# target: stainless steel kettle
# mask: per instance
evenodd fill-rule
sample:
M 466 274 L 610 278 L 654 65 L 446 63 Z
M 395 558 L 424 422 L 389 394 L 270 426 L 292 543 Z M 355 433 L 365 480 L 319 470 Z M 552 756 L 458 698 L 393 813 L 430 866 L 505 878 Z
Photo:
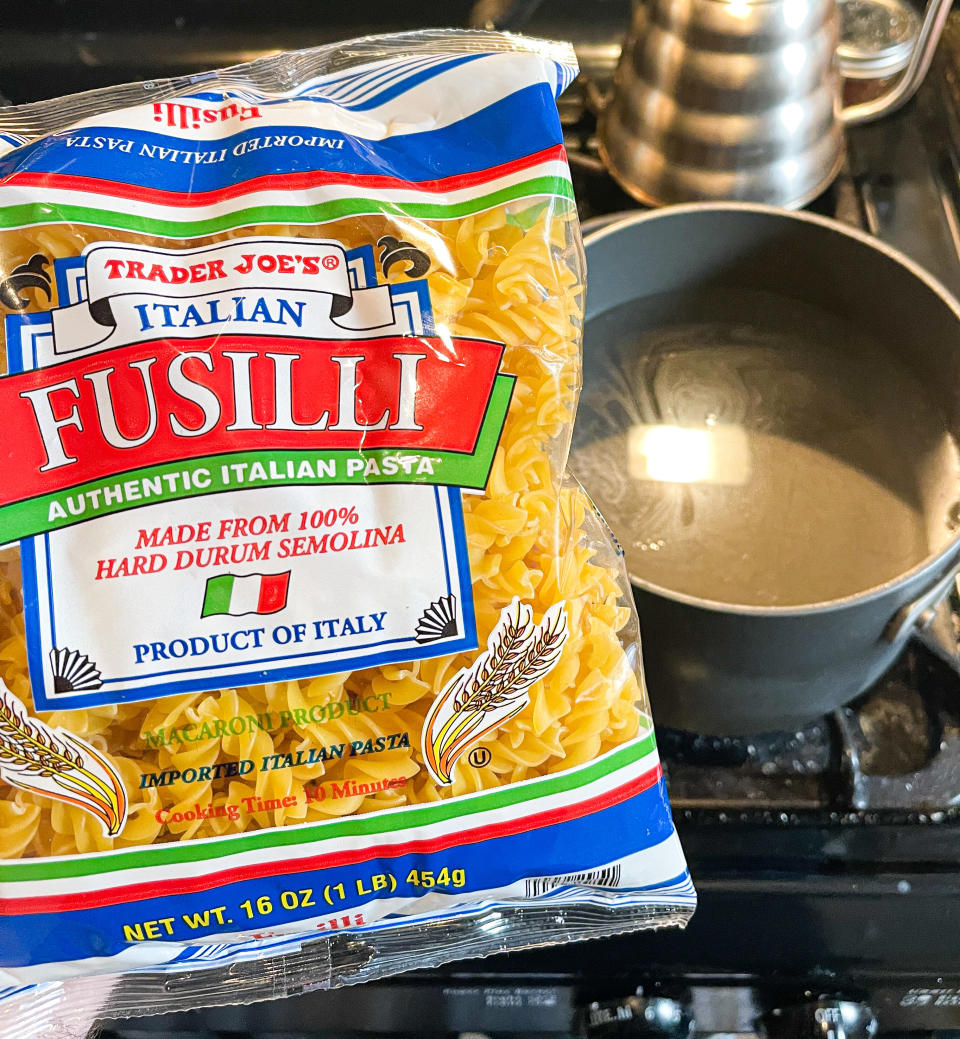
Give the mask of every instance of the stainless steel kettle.
M 904 104 L 912 96 L 928 69 L 952 0 L 930 0 L 908 67 L 894 84 L 877 99 L 843 108 L 841 78 L 836 55 L 841 19 L 836 0 L 647 0 L 634 6 L 631 30 L 618 67 L 612 96 L 600 116 L 600 152 L 610 172 L 631 195 L 651 205 L 702 200 L 742 200 L 792 208 L 804 205 L 827 188 L 841 167 L 844 154 L 843 126 L 873 119 Z

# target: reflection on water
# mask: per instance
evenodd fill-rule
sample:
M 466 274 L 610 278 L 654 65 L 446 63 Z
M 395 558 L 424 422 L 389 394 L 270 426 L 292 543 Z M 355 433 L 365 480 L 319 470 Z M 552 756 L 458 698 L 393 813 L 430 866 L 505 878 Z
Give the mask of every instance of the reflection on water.
M 628 474 L 635 480 L 650 480 L 671 483 L 691 483 L 741 486 L 749 481 L 752 465 L 749 437 L 741 426 L 717 426 L 714 421 L 714 428 L 694 428 L 660 424 L 650 425 L 639 423 L 628 428 L 626 438 L 626 458 Z
M 584 389 L 575 429 L 571 465 L 622 542 L 631 574 L 660 586 L 709 599 L 747 605 L 793 605 L 823 601 L 859 592 L 899 575 L 948 541 L 960 491 L 960 455 L 943 418 L 918 380 L 900 361 L 843 321 L 800 302 L 744 289 L 654 297 L 613 310 L 589 322 L 586 332 Z

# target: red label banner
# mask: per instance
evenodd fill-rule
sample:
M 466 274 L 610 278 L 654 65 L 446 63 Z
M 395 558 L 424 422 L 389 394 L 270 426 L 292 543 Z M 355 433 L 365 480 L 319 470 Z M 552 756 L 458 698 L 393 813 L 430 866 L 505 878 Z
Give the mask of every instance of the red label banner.
M 398 336 L 359 340 L 341 340 L 222 336 L 186 341 L 157 340 L 103 351 L 56 365 L 0 378 L 0 413 L 13 431 L 0 458 L 0 506 L 146 466 L 244 450 L 405 448 L 426 451 L 473 453 L 502 357 L 502 345 L 476 339 Z

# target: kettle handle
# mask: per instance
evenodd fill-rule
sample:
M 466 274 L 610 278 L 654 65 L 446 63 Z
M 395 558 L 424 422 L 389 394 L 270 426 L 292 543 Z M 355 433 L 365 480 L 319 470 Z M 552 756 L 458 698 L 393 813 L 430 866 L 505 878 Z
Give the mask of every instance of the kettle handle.
M 844 107 L 839 115 L 844 125 L 854 125 L 870 121 L 898 109 L 911 99 L 927 74 L 943 29 L 951 8 L 952 0 L 928 0 L 923 22 L 908 64 L 894 86 L 876 99 Z

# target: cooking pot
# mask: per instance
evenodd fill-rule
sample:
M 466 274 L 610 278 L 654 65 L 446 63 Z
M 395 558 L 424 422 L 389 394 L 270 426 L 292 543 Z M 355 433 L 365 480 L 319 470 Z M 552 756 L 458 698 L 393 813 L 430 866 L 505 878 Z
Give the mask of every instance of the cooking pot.
M 609 362 L 595 336 L 603 315 L 624 304 L 669 292 L 692 298 L 706 289 L 744 288 L 787 298 L 841 317 L 891 349 L 917 379 L 954 437 L 960 436 L 960 305 L 936 280 L 903 255 L 867 235 L 817 215 L 743 203 L 705 203 L 631 215 L 585 237 L 588 278 L 581 408 L 605 394 L 611 375 Z M 910 569 L 862 591 L 831 600 L 781 606 L 734 605 L 678 592 L 630 574 L 641 623 L 645 674 L 657 723 L 708 734 L 756 733 L 798 726 L 853 699 L 885 671 L 951 587 L 960 566 L 960 535 L 947 532 L 943 543 Z M 577 419 L 570 466 L 589 492 L 603 483 L 586 464 L 590 425 Z M 602 513 L 605 500 L 593 492 Z

